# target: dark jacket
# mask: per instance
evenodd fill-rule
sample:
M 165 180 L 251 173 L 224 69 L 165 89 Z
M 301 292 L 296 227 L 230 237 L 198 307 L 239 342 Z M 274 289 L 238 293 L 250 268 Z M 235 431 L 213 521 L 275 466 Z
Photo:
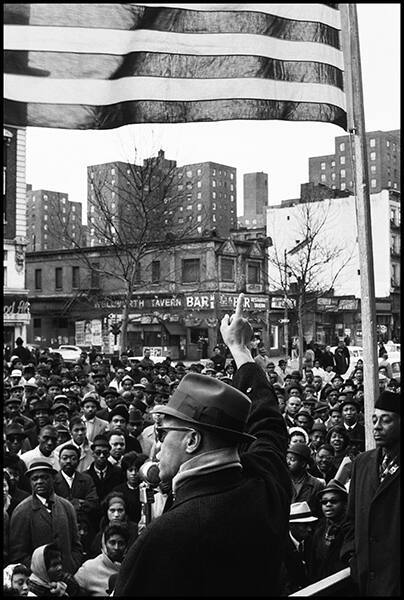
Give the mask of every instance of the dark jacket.
M 96 488 L 93 480 L 89 474 L 76 472 L 71 489 L 60 471 L 55 475 L 54 482 L 54 487 L 56 494 L 70 501 L 76 510 L 76 514 L 83 513 L 89 513 L 99 508 L 99 501 Z M 79 503 L 78 500 L 83 500 L 83 503 Z
M 344 374 L 348 370 L 350 362 L 350 356 L 348 348 L 345 346 L 341 347 L 337 347 L 334 353 L 335 361 L 335 370 L 337 374 Z
M 276 398 L 262 369 L 256 364 L 248 363 L 241 366 L 233 380 L 233 385 L 245 393 L 249 387 L 252 408 L 247 426 L 248 431 L 258 438 L 240 453 L 243 470 L 232 467 L 196 477 L 184 478 L 178 486 L 172 507 L 148 526 L 130 548 L 122 564 L 114 595 L 162 596 L 278 596 L 280 591 L 279 572 L 287 539 L 291 488 L 290 479 L 286 464 L 287 432 Z
M 351 557 L 350 564 L 352 577 L 357 582 L 360 596 L 400 596 L 401 563 L 400 546 L 401 529 L 400 524 L 401 503 L 400 494 L 400 467 L 392 474 L 387 475 L 383 482 L 379 483 L 378 467 L 381 461 L 381 447 L 358 455 L 352 463 L 352 475 L 350 483 L 347 513 L 347 521 L 344 527 L 344 541 L 340 556 L 344 561 Z
M 62 554 L 62 561 L 64 569 L 71 573 L 75 572 L 82 563 L 82 549 L 79 539 L 75 511 L 71 504 L 66 499 L 53 495 L 54 503 L 52 514 L 50 514 L 40 500 L 34 494 L 24 500 L 14 509 L 10 523 L 9 560 L 12 563 L 24 563 L 29 569 L 33 551 L 39 546 L 54 542 L 60 547 Z
M 12 493 L 9 495 L 11 495 L 11 499 L 9 507 L 8 507 L 7 512 L 11 518 L 12 513 L 18 504 L 22 502 L 25 498 L 29 497 L 31 494 L 24 490 L 18 487 L 16 487 Z
M 100 502 L 105 498 L 107 494 L 113 490 L 116 486 L 123 482 L 123 474 L 121 468 L 117 466 L 115 466 L 108 462 L 107 465 L 107 469 L 105 479 L 101 480 L 95 471 L 94 464 L 93 462 L 84 474 L 90 475 L 95 485 L 98 497 Z
M 137 523 L 140 521 L 141 513 L 141 509 L 140 494 L 139 487 L 132 489 L 129 488 L 126 482 L 115 487 L 113 491 L 122 493 L 126 503 L 127 508 L 127 512 L 129 520 Z
M 321 507 L 317 493 L 325 487 L 325 481 L 311 475 L 308 471 L 298 492 L 293 485 L 292 503 L 305 501 L 309 504 L 312 514 L 318 518 L 322 516 Z
M 359 452 L 365 451 L 365 427 L 361 423 L 357 422 L 352 430 L 346 430 L 349 436 L 352 445 L 356 447 Z
M 311 554 L 309 560 L 310 583 L 313 583 L 341 570 L 348 566 L 347 563 L 342 562 L 340 558 L 340 552 L 344 537 L 344 533 L 342 527 L 342 523 L 336 523 L 335 539 L 331 541 L 328 546 L 325 542 L 325 536 L 329 523 L 324 517 L 318 523 L 315 529 L 312 540 L 311 549 Z
M 281 570 L 281 580 L 282 584 L 280 596 L 287 596 L 309 585 L 310 584 L 309 573 L 310 540 L 308 538 L 304 543 L 304 551 L 300 553 L 291 538 L 288 536 L 285 555 Z

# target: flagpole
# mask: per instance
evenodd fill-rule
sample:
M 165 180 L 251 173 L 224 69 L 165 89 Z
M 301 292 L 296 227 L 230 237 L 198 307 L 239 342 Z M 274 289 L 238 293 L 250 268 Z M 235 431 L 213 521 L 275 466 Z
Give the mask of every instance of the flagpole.
M 360 52 L 358 24 L 356 4 L 340 4 L 341 10 L 341 17 L 346 20 L 342 28 L 345 33 L 343 40 L 345 44 L 346 80 L 348 129 L 353 146 L 354 168 L 354 182 L 361 291 L 361 320 L 363 347 L 364 379 L 364 400 L 365 444 L 366 450 L 374 448 L 372 416 L 374 409 L 374 404 L 379 394 L 378 371 L 378 362 L 376 333 L 375 287 L 369 185 L 367 151 Z

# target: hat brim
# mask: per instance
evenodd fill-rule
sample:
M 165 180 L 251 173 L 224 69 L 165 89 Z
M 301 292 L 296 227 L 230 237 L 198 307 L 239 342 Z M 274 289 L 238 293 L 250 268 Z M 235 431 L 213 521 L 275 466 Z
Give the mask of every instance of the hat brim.
M 173 417 L 185 422 L 190 423 L 202 429 L 206 429 L 210 431 L 222 433 L 226 435 L 226 437 L 232 437 L 242 442 L 250 442 L 256 440 L 257 438 L 251 434 L 245 433 L 230 429 L 204 423 L 197 421 L 191 418 L 177 410 L 166 405 L 158 405 L 148 414 L 162 414 Z
M 31 474 L 37 471 L 43 470 L 44 471 L 50 472 L 54 475 L 55 475 L 59 472 L 57 470 L 52 467 L 51 467 L 37 466 L 39 467 L 28 468 L 24 475 L 29 477 Z
M 297 523 L 304 523 L 313 522 L 318 520 L 318 518 L 313 516 L 308 516 L 310 517 L 297 517 L 295 518 L 291 517 L 289 518 L 289 522 L 290 524 Z

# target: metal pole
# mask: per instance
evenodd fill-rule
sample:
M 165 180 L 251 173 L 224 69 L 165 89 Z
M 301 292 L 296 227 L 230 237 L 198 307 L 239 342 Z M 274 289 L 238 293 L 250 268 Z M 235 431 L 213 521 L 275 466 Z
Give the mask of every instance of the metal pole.
M 288 320 L 289 322 L 288 315 L 288 298 L 287 294 L 288 286 L 287 263 L 287 252 L 285 248 L 284 253 L 285 276 L 284 299 L 284 334 L 285 356 L 286 364 L 288 364 L 288 353 L 289 339 Z
M 374 268 L 372 242 L 372 236 L 367 154 L 360 55 L 359 37 L 356 4 L 341 5 L 341 16 L 346 20 L 342 30 L 346 32 L 345 43 L 345 54 L 347 77 L 348 109 L 348 128 L 353 144 L 355 163 L 354 175 L 357 229 L 360 271 L 361 293 L 361 319 L 363 346 L 364 374 L 364 406 L 365 428 L 365 442 L 367 450 L 374 448 L 372 417 L 375 401 L 379 395 L 377 346 L 376 341 L 376 322 Z

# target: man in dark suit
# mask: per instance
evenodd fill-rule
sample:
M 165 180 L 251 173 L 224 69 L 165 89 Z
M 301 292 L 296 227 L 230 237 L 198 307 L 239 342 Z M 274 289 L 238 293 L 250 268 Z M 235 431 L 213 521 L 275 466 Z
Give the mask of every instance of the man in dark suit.
M 359 596 L 400 596 L 401 564 L 400 546 L 401 540 L 400 516 L 401 512 L 400 485 L 400 444 L 401 422 L 401 394 L 383 391 L 376 402 L 372 417 L 373 423 L 373 432 L 376 448 L 359 454 L 352 463 L 352 473 L 350 482 L 347 512 L 347 522 L 344 528 L 344 542 L 341 552 L 341 559 L 349 562 L 351 573 L 359 588 Z
M 95 485 L 95 486 L 100 503 L 105 498 L 107 494 L 124 481 L 122 470 L 118 467 L 111 464 L 108 460 L 110 449 L 109 441 L 103 436 L 97 436 L 94 440 L 91 446 L 92 455 L 94 460 L 90 467 L 85 473 L 91 477 Z
M 88 515 L 99 508 L 99 501 L 95 485 L 91 477 L 85 473 L 79 473 L 77 469 L 80 457 L 80 450 L 73 444 L 62 446 L 59 456 L 60 470 L 55 477 L 54 482 L 55 492 L 60 496 L 69 500 L 75 509 L 78 517 L 83 513 Z
M 291 487 L 285 460 L 287 433 L 277 399 L 263 370 L 254 361 L 248 347 L 253 329 L 241 315 L 244 297 L 239 295 L 235 315 L 222 317 L 221 334 L 237 365 L 232 387 L 216 378 L 195 373 L 185 374 L 166 405 L 156 406 L 152 412 L 163 416 L 156 428 L 161 484 L 172 484 L 175 500 L 169 509 L 150 523 L 129 549 L 122 563 L 114 592 L 115 596 L 251 596 L 280 595 L 279 571 L 287 538 Z
M 343 425 L 347 432 L 351 441 L 351 443 L 359 452 L 363 452 L 365 449 L 365 427 L 359 422 L 358 415 L 359 414 L 358 405 L 351 394 L 347 394 L 345 399 L 340 406 L 342 414 Z

